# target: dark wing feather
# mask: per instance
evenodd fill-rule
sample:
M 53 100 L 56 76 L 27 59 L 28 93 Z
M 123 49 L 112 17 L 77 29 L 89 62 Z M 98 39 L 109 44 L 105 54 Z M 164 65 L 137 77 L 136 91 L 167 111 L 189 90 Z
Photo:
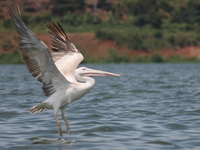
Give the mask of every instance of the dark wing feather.
M 19 6 L 17 11 L 14 7 L 11 6 L 7 7 L 7 8 L 8 12 L 12 18 L 15 26 L 20 37 L 19 50 L 22 57 L 29 71 L 32 75 L 33 77 L 37 77 L 39 81 L 43 83 L 43 90 L 46 96 L 49 96 L 56 92 L 56 91 L 65 88 L 69 87 L 69 83 L 58 70 L 53 61 L 46 45 L 37 38 L 36 37 L 27 27 L 23 21 L 20 13 Z
M 82 60 L 84 59 L 82 55 L 70 40 L 69 38 L 62 27 L 59 23 L 55 24 L 56 23 L 50 23 L 46 25 L 52 32 L 48 32 L 50 36 L 51 40 L 52 50 L 51 55 L 58 69 L 68 81 L 72 82 L 76 82 L 75 76 L 74 73 L 75 70 Z
M 55 62 L 62 58 L 64 56 L 69 53 L 80 53 L 74 45 L 70 40 L 69 38 L 62 27 L 59 23 L 56 24 L 52 22 L 53 23 L 49 23 L 45 25 L 53 32 L 47 32 L 50 34 L 52 49 L 52 57 Z M 83 60 L 83 56 L 82 58 L 81 62 Z M 78 65 L 80 63 L 79 61 Z

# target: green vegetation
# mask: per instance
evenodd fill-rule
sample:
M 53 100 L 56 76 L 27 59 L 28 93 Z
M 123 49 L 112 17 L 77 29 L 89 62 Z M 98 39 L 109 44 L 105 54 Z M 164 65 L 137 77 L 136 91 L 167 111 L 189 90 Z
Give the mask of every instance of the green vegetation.
M 108 3 L 107 0 L 101 0 L 97 6 L 98 8 L 108 12 L 107 18 L 101 19 L 93 14 L 86 11 L 86 8 L 93 8 L 93 6 L 87 6 L 85 1 L 75 0 L 50 0 L 53 6 L 51 10 L 53 15 L 47 14 L 42 14 L 34 16 L 31 15 L 23 16 L 25 22 L 33 32 L 46 32 L 45 24 L 52 21 L 61 23 L 67 32 L 74 32 L 78 33 L 83 32 L 94 32 L 97 38 L 105 40 L 107 39 L 115 41 L 117 45 L 126 46 L 131 51 L 135 51 L 142 50 L 146 52 L 166 48 L 173 48 L 189 46 L 200 46 L 200 0 L 119 0 L 114 4 Z M 135 56 L 132 58 L 126 54 L 122 55 L 113 50 L 109 50 L 108 55 L 103 58 L 99 58 L 99 60 L 95 60 L 94 58 L 87 58 L 87 62 L 185 62 L 198 62 L 197 58 L 184 59 L 177 56 L 170 57 L 166 59 L 162 58 L 159 54 L 154 54 L 151 56 Z M 4 19 L 0 24 L 0 32 L 15 31 L 11 19 Z M 2 47 L 8 47 L 9 43 L 5 43 Z
M 4 43 L 0 46 L 5 50 L 13 48 L 13 46 L 10 40 L 8 40 L 4 41 Z
M 101 56 L 97 58 L 90 57 L 86 55 L 83 63 L 189 63 L 200 62 L 200 60 L 195 57 L 187 58 L 181 58 L 180 56 L 174 55 L 176 56 L 171 56 L 166 59 L 162 57 L 162 56 L 158 54 L 154 54 L 151 56 L 147 56 L 135 55 L 132 57 L 127 54 L 119 54 L 116 50 L 112 49 L 110 49 L 109 52 L 109 54 L 105 56 Z M 19 64 L 23 63 L 23 61 L 18 51 L 17 50 L 12 53 L 6 54 L 4 54 L 0 53 L 0 64 Z
M 52 3 L 54 7 L 52 9 L 52 13 L 57 16 L 62 16 L 67 13 L 82 12 L 84 12 L 86 7 L 86 4 L 84 0 L 79 1 L 81 0 L 51 0 L 51 4 Z
M 90 57 L 86 56 L 85 57 L 84 63 L 199 63 L 200 61 L 199 59 L 195 57 L 187 58 L 183 58 L 177 55 L 171 56 L 167 58 L 162 57 L 161 55 L 156 53 L 152 55 L 137 55 L 131 56 L 127 54 L 119 54 L 116 50 L 112 49 L 110 49 L 108 55 L 100 56 L 97 58 Z
M 112 7 L 112 16 L 115 21 L 115 26 L 110 28 L 102 28 L 96 31 L 96 36 L 101 39 L 107 39 L 114 40 L 119 45 L 125 46 L 133 50 L 141 50 L 145 51 L 157 49 L 168 48 L 181 47 L 195 45 L 200 45 L 200 8 L 200 3 L 196 0 L 186 0 L 182 1 L 178 0 L 175 2 L 172 0 L 167 1 L 165 0 L 122 0 Z
M 96 37 L 100 39 L 105 39 L 114 40 L 117 44 L 121 46 L 125 46 L 133 50 L 141 50 L 145 51 L 152 50 L 156 49 L 157 50 L 164 48 L 171 48 L 188 46 L 192 46 L 200 45 L 200 35 L 199 31 L 189 31 L 185 30 L 184 32 L 181 30 L 167 28 L 169 29 L 162 29 L 162 32 L 160 29 L 156 29 L 147 27 L 140 28 L 140 27 L 131 26 L 130 25 L 128 29 L 124 29 L 123 26 L 119 27 L 116 29 L 100 29 L 96 31 Z
M 14 51 L 13 53 L 5 54 L 0 53 L 0 64 L 18 64 L 23 63 L 23 60 L 22 60 L 20 55 L 18 51 Z

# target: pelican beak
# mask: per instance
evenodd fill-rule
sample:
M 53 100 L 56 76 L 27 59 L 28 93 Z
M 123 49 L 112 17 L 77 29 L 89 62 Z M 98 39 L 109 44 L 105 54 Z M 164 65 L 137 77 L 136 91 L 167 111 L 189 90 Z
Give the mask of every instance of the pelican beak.
M 108 72 L 104 71 L 91 69 L 87 69 L 84 74 L 86 76 L 91 76 L 89 77 L 94 76 L 121 76 L 121 75 Z

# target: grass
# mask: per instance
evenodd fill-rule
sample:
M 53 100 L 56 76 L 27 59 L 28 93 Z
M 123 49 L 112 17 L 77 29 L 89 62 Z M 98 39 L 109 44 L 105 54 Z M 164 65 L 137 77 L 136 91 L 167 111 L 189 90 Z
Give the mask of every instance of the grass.
M 185 58 L 181 57 L 177 55 L 171 56 L 167 58 L 162 57 L 161 55 L 156 53 L 151 55 L 137 55 L 131 56 L 128 54 L 121 54 L 115 50 L 114 49 L 110 49 L 109 51 L 108 49 L 108 54 L 106 55 L 100 56 L 97 58 L 95 58 L 85 55 L 84 63 L 199 63 L 200 61 L 199 59 L 195 57 Z

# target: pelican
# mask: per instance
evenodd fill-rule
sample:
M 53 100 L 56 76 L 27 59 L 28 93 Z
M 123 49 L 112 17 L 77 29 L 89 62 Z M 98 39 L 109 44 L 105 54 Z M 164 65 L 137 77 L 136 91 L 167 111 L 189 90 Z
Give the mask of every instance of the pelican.
M 51 31 L 48 32 L 50 36 L 52 49 L 50 51 L 47 46 L 34 35 L 28 28 L 23 21 L 20 10 L 18 5 L 17 9 L 12 6 L 8 6 L 7 9 L 9 14 L 13 20 L 14 24 L 19 35 L 20 40 L 19 47 L 19 51 L 29 71 L 32 75 L 34 77 L 43 84 L 42 89 L 45 94 L 48 98 L 44 101 L 30 108 L 30 114 L 33 114 L 37 112 L 41 112 L 47 109 L 54 109 L 54 115 L 58 128 L 58 132 L 61 137 L 62 135 L 61 125 L 58 118 L 58 114 L 59 108 L 61 112 L 61 116 L 64 121 L 66 125 L 66 129 L 68 134 L 70 134 L 70 126 L 65 116 L 64 112 L 67 105 L 81 98 L 93 88 L 95 84 L 95 80 L 91 77 L 98 76 L 119 76 L 121 75 L 108 72 L 86 68 L 87 67 L 83 67 L 76 69 L 79 64 L 83 61 L 84 57 L 78 50 L 71 41 L 59 23 L 50 23 L 46 24 L 47 28 Z

